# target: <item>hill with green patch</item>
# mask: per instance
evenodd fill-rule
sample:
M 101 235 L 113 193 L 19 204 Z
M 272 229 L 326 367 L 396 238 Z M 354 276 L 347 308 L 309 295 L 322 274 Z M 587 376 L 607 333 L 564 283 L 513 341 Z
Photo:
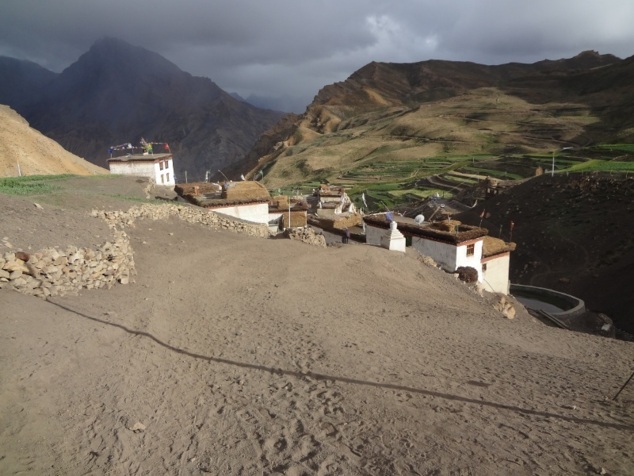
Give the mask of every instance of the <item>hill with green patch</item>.
M 580 165 L 591 160 L 610 160 L 611 156 L 595 146 L 601 144 L 634 142 L 634 86 L 628 79 L 634 75 L 634 58 L 623 60 L 610 55 L 585 52 L 571 59 L 524 64 L 513 63 L 495 66 L 446 61 L 429 61 L 407 64 L 371 63 L 354 73 L 345 81 L 324 87 L 304 114 L 297 117 L 291 127 L 286 127 L 267 149 L 259 148 L 246 166 L 250 177 L 261 176 L 269 188 L 312 186 L 323 179 L 346 185 L 354 195 L 366 191 L 370 196 L 374 190 L 395 192 L 391 197 L 397 202 L 407 198 L 418 199 L 436 191 L 433 187 L 420 185 L 419 179 L 456 170 L 469 174 L 496 176 L 500 178 L 521 178 L 534 175 L 537 168 L 549 169 L 554 154 L 557 158 L 556 170 Z M 378 193 L 378 199 L 390 201 L 390 196 Z

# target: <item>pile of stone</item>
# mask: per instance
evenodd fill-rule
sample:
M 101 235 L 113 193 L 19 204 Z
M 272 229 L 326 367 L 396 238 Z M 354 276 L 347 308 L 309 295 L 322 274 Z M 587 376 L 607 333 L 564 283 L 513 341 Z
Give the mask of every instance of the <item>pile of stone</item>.
M 122 230 L 116 230 L 112 241 L 107 242 L 95 249 L 70 246 L 65 249 L 47 248 L 34 253 L 19 252 L 7 252 L 0 256 L 0 288 L 9 288 L 25 294 L 43 297 L 71 294 L 75 294 L 82 289 L 110 288 L 117 282 L 127 284 L 132 276 L 136 274 L 132 250 L 127 236 Z
M 289 228 L 284 231 L 284 236 L 290 239 L 300 241 L 307 244 L 315 246 L 326 247 L 326 240 L 323 234 L 318 233 L 310 227 L 301 227 L 299 228 Z

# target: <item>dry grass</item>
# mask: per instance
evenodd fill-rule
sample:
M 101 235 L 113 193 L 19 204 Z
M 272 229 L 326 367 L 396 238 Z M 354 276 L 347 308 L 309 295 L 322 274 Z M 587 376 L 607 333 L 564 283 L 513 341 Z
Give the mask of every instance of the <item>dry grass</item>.
M 510 149 L 525 153 L 559 148 L 562 142 L 569 141 L 580 135 L 588 124 L 597 120 L 585 105 L 565 103 L 531 104 L 520 98 L 507 95 L 494 88 L 481 88 L 453 98 L 425 103 L 410 110 L 400 107 L 387 107 L 345 118 L 349 111 L 341 106 L 319 106 L 319 120 L 307 118 L 294 137 L 292 150 L 282 154 L 267 172 L 263 183 L 272 188 L 324 178 L 332 181 L 351 180 L 346 174 L 378 162 L 421 161 L 419 177 L 425 175 L 424 164 L 427 159 L 443 156 L 467 156 L 471 154 L 489 154 L 497 156 Z M 366 89 L 375 104 L 385 104 L 378 93 Z M 385 179 L 378 173 L 370 182 L 381 183 Z M 322 124 L 321 133 L 314 129 L 316 123 Z M 401 179 L 411 178 L 411 169 Z
M 37 175 L 65 174 L 86 175 L 107 174 L 108 170 L 97 166 L 67 151 L 54 141 L 29 126 L 28 122 L 8 106 L 0 105 L 0 176 Z

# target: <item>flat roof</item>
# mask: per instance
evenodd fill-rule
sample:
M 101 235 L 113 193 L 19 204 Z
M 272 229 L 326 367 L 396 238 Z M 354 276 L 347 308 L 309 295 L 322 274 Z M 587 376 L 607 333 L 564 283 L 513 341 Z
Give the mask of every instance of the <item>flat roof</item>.
M 132 154 L 116 157 L 109 158 L 107 162 L 121 162 L 144 161 L 155 161 L 173 157 L 173 153 L 159 153 L 155 154 Z
M 446 228 L 442 226 L 443 222 L 437 223 L 424 222 L 418 225 L 414 219 L 399 216 L 393 213 L 393 219 L 398 225 L 399 231 L 407 236 L 416 236 L 432 240 L 455 244 L 482 238 L 488 234 L 488 230 L 484 228 L 464 224 L 454 221 L 453 231 L 450 231 Z M 379 214 L 367 215 L 363 217 L 364 222 L 369 225 L 387 229 L 391 226 L 385 212 Z

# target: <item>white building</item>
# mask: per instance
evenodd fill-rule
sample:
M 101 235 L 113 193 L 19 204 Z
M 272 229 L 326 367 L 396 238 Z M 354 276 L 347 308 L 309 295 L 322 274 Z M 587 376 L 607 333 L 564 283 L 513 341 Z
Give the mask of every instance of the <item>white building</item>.
M 173 186 L 175 185 L 173 158 L 169 145 L 166 143 L 149 143 L 141 138 L 141 145 L 136 147 L 130 143 L 126 143 L 111 147 L 109 151 L 110 155 L 108 162 L 109 169 L 112 174 L 126 175 L 146 177 L 158 185 Z M 155 154 L 153 152 L 155 145 L 159 152 Z
M 430 257 L 446 271 L 453 272 L 462 267 L 473 267 L 478 273 L 478 280 L 487 291 L 508 294 L 510 285 L 509 272 L 510 252 L 515 249 L 515 243 L 506 243 L 502 240 L 488 236 L 488 230 L 475 226 L 465 225 L 456 221 L 445 221 L 437 223 L 417 223 L 411 219 L 393 215 L 392 220 L 397 222 L 399 231 L 411 241 L 411 246 L 424 255 Z M 389 232 L 390 222 L 385 213 L 364 216 L 366 228 L 366 243 L 381 246 L 383 237 Z
M 269 204 L 271 197 L 267 189 L 261 183 L 253 181 L 241 181 L 235 182 L 229 181 L 222 184 L 208 183 L 198 183 L 180 184 L 175 187 L 177 193 L 190 202 L 214 212 L 254 223 L 269 224 Z
M 482 281 L 484 288 L 489 291 L 507 294 L 510 292 L 510 283 L 509 279 L 510 265 L 510 253 L 515 250 L 515 243 L 508 243 L 493 237 L 485 236 L 483 243 L 483 250 L 481 262 L 482 270 Z
M 174 174 L 173 157 L 171 153 L 160 153 L 156 154 L 129 154 L 116 157 L 111 157 L 108 161 L 109 170 L 113 174 L 137 176 L 146 177 L 154 181 L 157 185 L 174 186 L 175 182 Z

